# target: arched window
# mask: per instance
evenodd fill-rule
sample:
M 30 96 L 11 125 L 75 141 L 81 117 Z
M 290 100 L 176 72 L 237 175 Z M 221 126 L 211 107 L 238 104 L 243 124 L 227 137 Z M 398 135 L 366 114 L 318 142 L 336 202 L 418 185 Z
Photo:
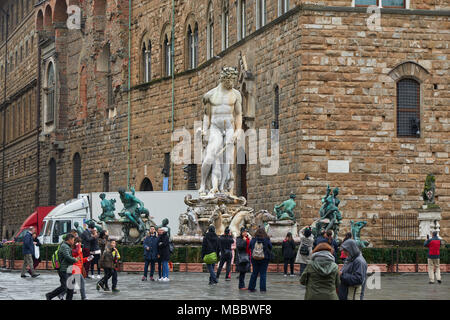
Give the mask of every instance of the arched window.
M 171 76 L 172 74 L 172 68 L 171 49 L 171 38 L 170 40 L 167 34 L 165 34 L 164 39 L 163 45 L 164 53 L 164 68 L 165 76 Z
M 246 0 L 239 0 L 238 5 L 238 41 L 243 39 L 246 35 L 247 21 L 247 15 L 246 13 L 247 9 Z
M 73 198 L 77 198 L 78 194 L 80 194 L 81 186 L 81 158 L 79 154 L 80 153 L 75 153 L 75 154 L 73 158 Z
M 420 137 L 420 84 L 416 80 L 409 78 L 405 78 L 397 81 L 397 135 L 400 137 Z
M 208 8 L 207 27 L 207 59 L 211 59 L 214 55 L 214 15 L 212 1 L 210 1 L 209 4 Z
M 224 50 L 228 48 L 229 44 L 229 0 L 223 0 L 222 5 L 222 50 Z
M 198 61 L 198 26 L 195 22 L 195 26 L 193 31 L 191 25 L 188 26 L 187 36 L 187 40 L 188 56 L 188 67 L 189 69 L 193 69 L 197 67 Z
M 151 79 L 151 52 L 152 50 L 151 43 L 148 39 L 148 42 L 144 40 L 142 44 L 142 60 L 143 80 L 145 82 L 149 82 Z
M 48 204 L 49 206 L 56 205 L 56 163 L 55 159 L 52 158 L 49 162 L 48 166 L 49 170 L 49 197 Z
M 48 66 L 47 72 L 46 85 L 45 92 L 46 90 L 46 116 L 45 121 L 46 123 L 50 123 L 54 121 L 55 109 L 55 96 L 56 86 L 54 65 L 51 61 Z
M 257 15 L 256 24 L 256 29 L 258 29 L 262 27 L 266 24 L 266 0 L 256 0 L 256 17 Z
M 272 127 L 275 129 L 279 129 L 279 102 L 280 104 L 279 97 L 279 88 L 277 84 L 274 89 L 274 106 L 273 110 L 274 116 L 272 124 Z
M 140 186 L 140 191 L 153 191 L 153 187 L 151 182 L 150 179 L 146 178 L 142 181 L 142 182 Z

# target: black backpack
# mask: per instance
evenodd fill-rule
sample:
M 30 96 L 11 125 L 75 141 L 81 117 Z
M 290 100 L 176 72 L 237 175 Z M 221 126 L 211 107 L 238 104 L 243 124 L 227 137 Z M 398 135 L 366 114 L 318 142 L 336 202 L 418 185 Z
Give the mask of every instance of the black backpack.
M 300 248 L 300 254 L 303 255 L 308 256 L 309 254 L 309 248 L 306 244 L 302 244 Z

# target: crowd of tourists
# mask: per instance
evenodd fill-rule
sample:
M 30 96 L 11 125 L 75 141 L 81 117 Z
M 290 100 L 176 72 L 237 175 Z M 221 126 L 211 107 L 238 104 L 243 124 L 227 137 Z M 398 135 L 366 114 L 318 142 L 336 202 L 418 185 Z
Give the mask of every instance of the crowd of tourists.
M 339 246 L 331 231 L 322 232 L 318 237 L 314 238 L 310 227 L 305 227 L 299 231 L 300 241 L 298 249 L 291 233 L 287 234 L 281 246 L 284 263 L 284 276 L 295 276 L 294 265 L 300 263 L 300 284 L 305 286 L 305 300 L 363 300 L 366 282 L 368 265 L 351 233 L 347 233 Z M 86 300 L 85 279 L 98 279 L 96 286 L 97 290 L 111 291 L 108 282 L 112 277 L 112 292 L 120 292 L 117 288 L 120 257 L 115 240 L 110 240 L 107 231 L 98 232 L 92 222 L 83 232 L 73 230 L 63 237 L 63 241 L 58 247 L 52 258 L 52 264 L 58 271 L 60 286 L 45 296 L 49 300 L 55 298 L 71 300 L 75 292 L 75 283 L 77 283 L 82 300 Z M 241 228 L 239 236 L 235 239 L 228 228 L 218 237 L 214 226 L 210 226 L 203 238 L 201 255 L 209 274 L 209 285 L 217 285 L 224 266 L 225 268 L 225 281 L 231 281 L 232 262 L 238 275 L 238 289 L 255 293 L 258 276 L 260 292 L 267 292 L 266 284 L 269 261 L 274 258 L 270 239 L 264 228 L 259 228 L 252 237 L 246 228 Z M 142 281 L 148 281 L 148 270 L 150 267 L 150 281 L 169 282 L 169 263 L 173 247 L 166 227 L 151 227 L 143 242 L 143 247 L 145 263 Z M 38 276 L 35 270 L 40 261 L 39 254 L 39 242 L 35 230 L 31 227 L 25 236 L 23 246 L 24 261 L 21 276 L 27 278 L 26 271 L 34 278 Z M 428 261 L 429 283 L 441 282 L 439 265 L 441 241 L 435 232 L 423 245 L 429 248 Z M 245 280 L 246 274 L 252 272 L 247 287 Z M 340 271 L 338 265 L 338 255 L 344 264 Z M 158 265 L 158 277 L 154 276 Z M 101 277 L 101 268 L 104 272 Z

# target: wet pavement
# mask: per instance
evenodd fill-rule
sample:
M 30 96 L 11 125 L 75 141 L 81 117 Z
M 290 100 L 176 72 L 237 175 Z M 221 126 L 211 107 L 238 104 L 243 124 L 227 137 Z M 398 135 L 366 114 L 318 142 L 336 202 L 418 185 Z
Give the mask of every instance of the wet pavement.
M 269 274 L 267 282 L 267 293 L 262 293 L 258 291 L 253 293 L 238 290 L 238 283 L 237 274 L 232 274 L 232 281 L 225 281 L 222 277 L 217 286 L 208 286 L 208 273 L 194 273 L 172 272 L 170 276 L 171 282 L 161 282 L 141 281 L 142 274 L 120 273 L 118 279 L 118 287 L 121 291 L 117 293 L 98 291 L 94 287 L 98 280 L 86 279 L 86 289 L 88 300 L 146 300 L 151 299 L 174 300 L 206 300 L 210 299 L 217 300 L 223 299 L 238 300 L 303 300 L 305 289 L 299 283 L 299 277 L 285 277 L 281 274 Z M 365 300 L 414 300 L 418 299 L 433 300 L 450 300 L 450 274 L 442 274 L 442 284 L 428 284 L 428 276 L 424 272 L 414 274 L 382 274 L 380 278 L 380 289 L 366 289 Z M 0 300 L 44 300 L 46 293 L 56 288 L 59 284 L 59 278 L 56 272 L 43 271 L 38 278 L 20 278 L 20 271 L 0 271 Z M 80 300 L 80 294 L 74 294 L 74 300 Z M 247 285 L 251 275 L 247 273 L 246 280 Z M 256 287 L 259 289 L 259 279 Z

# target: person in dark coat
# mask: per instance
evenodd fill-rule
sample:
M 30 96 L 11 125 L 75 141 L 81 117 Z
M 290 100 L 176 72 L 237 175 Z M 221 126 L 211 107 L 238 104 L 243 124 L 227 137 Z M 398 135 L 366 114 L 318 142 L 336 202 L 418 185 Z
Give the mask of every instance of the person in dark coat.
M 155 269 L 155 264 L 157 260 L 158 252 L 158 239 L 155 227 L 152 226 L 147 236 L 143 241 L 144 251 L 145 264 L 144 269 L 144 274 L 141 281 L 147 281 L 148 267 L 150 264 L 150 281 L 154 281 L 153 277 Z
M 165 227 L 161 228 L 158 228 L 158 257 L 161 261 L 162 267 L 162 278 L 159 279 L 159 281 L 163 281 L 165 282 L 170 281 L 169 278 L 169 263 L 168 265 L 170 258 L 170 247 L 169 249 L 170 244 L 168 234 L 167 235 L 168 229 Z
M 240 232 L 240 236 L 236 238 L 236 252 L 235 257 L 236 271 L 239 272 L 239 290 L 248 290 L 245 286 L 245 274 L 250 271 L 250 260 L 251 256 L 250 245 L 250 236 L 245 228 L 241 228 Z
M 81 236 L 82 244 L 82 253 L 84 257 L 86 257 L 90 256 L 91 249 L 90 251 L 90 248 L 92 239 L 93 241 L 92 231 L 95 227 L 95 223 L 91 222 L 88 226 L 88 228 L 84 230 L 84 231 Z M 84 268 L 86 272 L 87 277 L 85 278 L 90 279 L 89 274 L 89 270 L 91 265 L 91 261 L 88 261 L 84 263 Z
M 294 239 L 293 241 L 292 233 L 288 232 L 282 244 L 282 253 L 284 260 L 284 274 L 285 278 L 287 275 L 288 263 L 290 266 L 290 276 L 294 276 L 294 265 L 296 254 L 296 247 Z
M 329 231 L 324 232 L 318 237 L 316 238 L 314 242 L 313 247 L 314 248 L 319 244 L 323 242 L 325 242 L 329 244 L 333 249 L 332 253 L 335 258 L 335 262 L 337 262 L 337 255 L 339 247 L 336 241 L 333 237 L 333 231 L 331 230 L 327 230 Z
M 201 257 L 203 260 L 205 256 L 214 252 L 215 252 L 218 258 L 220 251 L 219 239 L 215 231 L 215 226 L 209 226 L 208 231 L 203 238 L 202 248 L 201 253 Z M 214 285 L 218 283 L 215 273 L 214 274 L 215 263 L 211 264 L 206 264 L 207 268 L 210 274 L 209 281 L 209 285 Z
M 342 243 L 341 247 L 344 251 L 347 257 L 340 273 L 340 285 L 338 291 L 340 301 L 341 300 L 363 300 L 364 296 L 364 290 L 366 282 L 366 275 L 368 266 L 357 245 L 355 240 L 349 239 Z
M 36 254 L 36 249 L 35 252 L 33 254 L 33 268 L 35 271 L 37 267 L 41 261 L 41 258 L 39 253 L 37 257 Z M 33 232 L 33 235 L 32 235 L 35 248 L 40 248 L 41 244 L 37 236 L 37 232 Z M 29 270 L 30 275 L 32 275 L 31 270 Z
M 220 236 L 219 240 L 220 246 L 220 261 L 219 266 L 217 270 L 216 278 L 219 279 L 220 275 L 222 269 L 224 264 L 226 263 L 226 275 L 225 280 L 230 282 L 231 278 L 230 273 L 231 269 L 232 249 L 231 249 L 234 242 L 233 236 L 231 234 L 229 227 L 227 227 L 224 232 L 224 235 Z
M 249 292 L 254 292 L 256 287 L 256 281 L 259 274 L 260 277 L 260 292 L 266 292 L 266 277 L 268 265 L 270 260 L 271 256 L 272 245 L 268 236 L 264 228 L 261 228 L 256 231 L 255 236 L 250 242 L 251 256 L 251 261 L 253 269 L 248 288 Z M 256 259 L 256 248 L 257 244 L 262 244 L 263 250 L 263 254 L 264 258 L 260 260 Z
M 35 251 L 33 240 L 33 236 L 32 235 L 34 231 L 34 227 L 30 227 L 27 231 L 24 237 L 23 244 L 23 253 L 24 259 L 22 267 L 21 278 L 26 278 L 27 277 L 25 273 L 26 273 L 27 265 L 30 269 L 30 271 L 33 278 L 34 278 L 40 275 L 36 274 L 33 265 L 33 258 Z
M 91 263 L 91 277 L 99 279 L 103 277 L 100 276 L 100 270 L 99 261 L 102 253 L 99 244 L 98 237 L 99 239 L 99 234 L 97 233 L 97 229 L 94 228 L 92 231 L 92 239 L 90 243 L 90 255 L 93 255 L 94 257 Z M 94 272 L 95 265 L 97 265 L 97 277 L 95 277 Z

